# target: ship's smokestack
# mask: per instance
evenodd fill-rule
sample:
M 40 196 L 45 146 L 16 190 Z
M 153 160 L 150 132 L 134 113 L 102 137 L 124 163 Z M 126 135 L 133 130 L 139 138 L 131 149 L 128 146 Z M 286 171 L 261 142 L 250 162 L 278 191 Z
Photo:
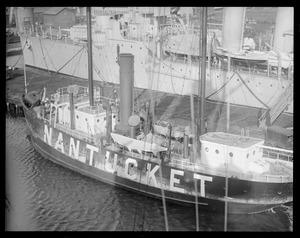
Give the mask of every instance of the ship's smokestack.
M 276 19 L 276 24 L 274 36 L 274 48 L 281 52 L 289 53 L 294 50 L 293 49 L 293 31 L 294 13 L 294 8 L 292 7 L 278 7 Z M 289 31 L 292 33 L 292 35 L 289 35 L 285 33 Z
M 120 54 L 119 55 L 119 61 L 118 61 L 120 68 L 120 123 L 115 126 L 115 130 L 119 133 L 123 135 L 128 136 L 130 135 L 130 126 L 128 122 L 129 117 L 132 115 L 133 92 L 134 82 L 134 57 L 132 54 L 126 53 L 122 53 Z
M 225 7 L 223 10 L 223 18 L 222 39 L 222 47 L 228 49 L 229 52 L 234 52 L 238 51 L 241 47 L 243 43 L 243 33 L 244 25 L 245 11 L 245 7 Z

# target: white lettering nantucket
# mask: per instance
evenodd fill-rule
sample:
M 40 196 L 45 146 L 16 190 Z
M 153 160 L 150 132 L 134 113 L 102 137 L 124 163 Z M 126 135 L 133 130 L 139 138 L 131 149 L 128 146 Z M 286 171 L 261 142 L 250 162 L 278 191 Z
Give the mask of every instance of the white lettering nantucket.
M 137 166 L 137 161 L 135 159 L 129 158 L 125 161 L 125 176 L 130 179 L 133 180 L 134 180 L 138 177 L 137 176 L 136 174 L 130 174 L 129 171 L 128 166 L 129 168 L 129 164 L 133 164 L 136 168 Z
M 52 129 L 50 126 L 50 131 L 49 133 L 48 127 L 45 123 L 44 130 L 44 142 L 46 142 L 50 145 L 51 145 L 52 133 Z
M 61 132 L 59 132 L 58 138 L 56 142 L 55 147 L 56 150 L 60 149 L 62 153 L 64 153 L 63 138 L 63 136 Z
M 205 197 L 205 181 L 213 182 L 212 181 L 212 177 L 204 176 L 205 175 L 194 174 L 194 178 L 196 179 L 200 179 L 200 196 Z
M 183 188 L 175 187 L 174 185 L 175 183 L 180 184 L 180 180 L 176 178 L 175 179 L 175 175 L 178 175 L 182 176 L 184 175 L 184 171 L 177 170 L 171 169 L 170 180 L 170 190 L 182 193 L 184 193 L 184 189 Z
M 90 149 L 90 154 L 89 165 L 93 166 L 92 165 L 93 157 L 94 152 L 98 152 L 99 151 L 98 147 L 93 146 L 88 144 L 86 144 L 86 148 L 89 149 Z
M 158 185 L 155 177 L 155 173 L 159 168 L 161 166 L 157 165 L 151 170 L 151 164 L 149 163 L 147 163 L 147 171 L 146 175 L 147 179 L 147 184 L 150 185 L 150 179 L 151 179 L 154 186 L 157 187 L 158 187 Z
M 72 151 L 73 153 L 75 158 L 78 159 L 79 153 L 79 146 L 80 142 L 78 139 L 75 147 L 75 143 L 74 140 L 71 136 L 70 141 L 69 154 L 70 158 L 72 155 Z

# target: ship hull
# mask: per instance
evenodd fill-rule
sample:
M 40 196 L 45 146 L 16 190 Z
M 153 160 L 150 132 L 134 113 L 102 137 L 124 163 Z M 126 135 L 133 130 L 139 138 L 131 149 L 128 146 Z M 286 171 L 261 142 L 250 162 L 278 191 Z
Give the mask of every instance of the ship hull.
M 111 148 L 97 145 L 87 141 L 73 137 L 61 130 L 59 130 L 43 120 L 36 117 L 34 111 L 28 108 L 23 104 L 24 112 L 27 124 L 29 128 L 32 144 L 39 153 L 50 160 L 64 167 L 84 175 L 109 184 L 117 186 L 153 197 L 161 199 L 161 186 L 163 187 L 166 200 L 175 203 L 187 205 L 195 205 L 195 194 L 197 194 L 198 204 L 200 209 L 206 209 L 216 211 L 224 211 L 225 181 L 224 177 L 206 173 L 202 173 L 186 169 L 182 169 L 138 158 L 124 152 L 112 150 Z M 249 214 L 261 212 L 284 203 L 292 201 L 293 195 L 292 191 L 293 183 L 265 183 L 250 181 L 234 178 L 228 178 L 228 212 L 238 214 Z M 197 193 L 195 190 L 195 177 L 197 180 Z M 85 150 L 86 154 L 80 157 L 81 152 Z M 77 148 L 77 157 L 76 152 L 71 145 Z M 161 168 L 161 176 L 159 171 Z
M 119 68 L 117 62 L 117 45 L 119 45 L 119 53 L 132 53 L 135 57 L 134 68 L 135 88 L 150 89 L 174 94 L 183 95 L 198 94 L 199 70 L 199 65 L 194 63 L 191 64 L 159 59 L 154 60 L 150 59 L 149 47 L 143 42 L 120 39 L 113 39 L 103 38 L 101 45 L 93 46 L 93 58 L 94 66 L 93 79 L 96 81 L 103 81 L 115 84 L 119 84 Z M 267 109 L 265 105 L 272 106 L 280 97 L 290 82 L 287 80 L 279 80 L 275 78 L 259 75 L 254 75 L 253 72 L 239 72 L 243 81 L 236 75 L 231 79 L 233 72 L 227 72 L 220 69 L 215 69 L 211 67 L 206 73 L 206 90 L 205 94 L 207 99 L 218 102 L 227 102 L 248 107 L 261 108 Z M 87 53 L 83 46 L 65 42 L 39 38 L 34 36 L 21 35 L 22 46 L 27 42 L 26 46 L 23 51 L 26 65 L 47 70 L 85 79 L 88 79 Z M 293 100 L 287 106 L 284 112 L 293 114 Z M 227 80 L 231 78 L 229 82 Z

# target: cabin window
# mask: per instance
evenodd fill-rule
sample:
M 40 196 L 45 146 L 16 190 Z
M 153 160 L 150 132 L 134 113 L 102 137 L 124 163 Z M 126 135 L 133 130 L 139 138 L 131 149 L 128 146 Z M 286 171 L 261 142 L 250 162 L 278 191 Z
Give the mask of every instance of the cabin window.
M 79 119 L 79 116 L 77 114 L 76 118 Z
M 249 158 L 249 154 L 248 153 L 246 157 Z
M 215 153 L 218 154 L 219 154 L 219 150 L 215 150 Z
M 105 120 L 103 121 L 106 121 L 106 117 L 102 118 Z
M 132 44 L 131 47 L 132 49 Z
M 113 115 L 113 118 L 117 117 L 115 116 L 117 115 Z
M 255 149 L 253 152 L 253 155 L 255 155 Z
M 97 120 L 98 124 L 100 120 L 98 118 Z
M 231 151 L 229 154 L 230 157 L 233 157 L 233 153 Z
M 209 151 L 208 147 L 206 147 L 205 150 L 207 153 Z

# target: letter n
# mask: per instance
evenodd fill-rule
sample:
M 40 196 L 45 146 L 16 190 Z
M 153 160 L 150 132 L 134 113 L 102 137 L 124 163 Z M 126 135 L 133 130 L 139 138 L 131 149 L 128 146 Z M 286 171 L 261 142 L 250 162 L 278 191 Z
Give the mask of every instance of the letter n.
M 50 126 L 50 131 L 49 133 L 48 127 L 45 123 L 44 130 L 44 142 L 46 142 L 50 145 L 51 145 L 52 135 L 52 129 Z

